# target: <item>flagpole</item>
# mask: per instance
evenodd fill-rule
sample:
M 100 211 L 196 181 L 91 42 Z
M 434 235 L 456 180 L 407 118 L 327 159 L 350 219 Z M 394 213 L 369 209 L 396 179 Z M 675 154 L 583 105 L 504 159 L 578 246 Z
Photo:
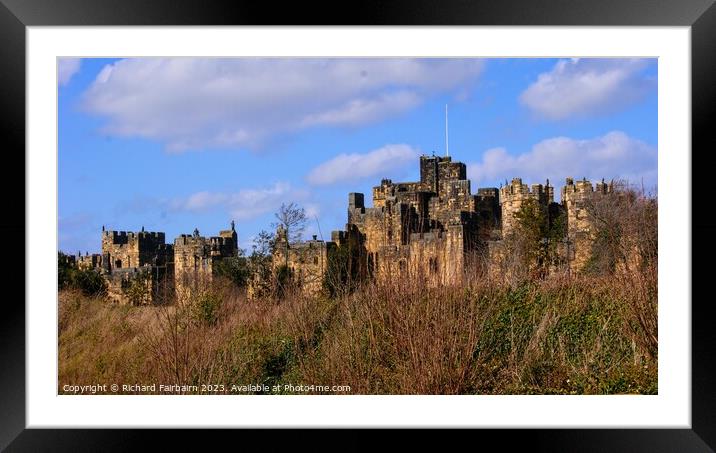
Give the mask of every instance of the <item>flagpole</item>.
M 449 156 L 449 146 L 448 125 L 448 106 L 446 103 L 445 108 L 445 132 L 446 152 L 446 156 Z

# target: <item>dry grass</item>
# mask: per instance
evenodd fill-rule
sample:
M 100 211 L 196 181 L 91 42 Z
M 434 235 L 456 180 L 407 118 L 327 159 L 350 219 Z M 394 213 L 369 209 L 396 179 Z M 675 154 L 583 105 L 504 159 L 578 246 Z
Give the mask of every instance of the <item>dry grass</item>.
M 247 301 L 243 294 L 225 284 L 197 289 L 183 305 L 154 307 L 120 307 L 73 292 L 60 293 L 59 383 L 64 384 L 120 383 L 225 384 L 227 394 L 232 384 L 288 384 L 349 385 L 353 394 L 500 394 L 555 393 L 560 394 L 657 393 L 656 268 L 608 277 L 557 277 L 510 286 L 476 278 L 461 287 L 430 287 L 418 281 L 368 285 L 347 296 L 335 299 L 305 297 L 292 292 L 280 300 Z

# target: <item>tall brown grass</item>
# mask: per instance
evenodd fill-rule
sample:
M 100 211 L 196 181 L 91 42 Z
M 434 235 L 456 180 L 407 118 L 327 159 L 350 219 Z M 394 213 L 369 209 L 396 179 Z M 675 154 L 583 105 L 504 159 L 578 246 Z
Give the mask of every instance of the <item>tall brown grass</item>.
M 353 394 L 515 394 L 536 393 L 567 394 L 656 393 L 658 355 L 656 269 L 652 267 L 611 276 L 558 276 L 510 285 L 473 276 L 460 286 L 431 286 L 417 278 L 382 284 L 368 283 L 352 293 L 332 298 L 306 296 L 293 289 L 280 298 L 251 301 L 229 284 L 214 282 L 193 290 L 181 304 L 147 307 L 116 306 L 75 292 L 61 291 L 59 301 L 59 388 L 64 384 L 120 383 L 223 384 L 228 394 L 232 384 L 348 385 Z

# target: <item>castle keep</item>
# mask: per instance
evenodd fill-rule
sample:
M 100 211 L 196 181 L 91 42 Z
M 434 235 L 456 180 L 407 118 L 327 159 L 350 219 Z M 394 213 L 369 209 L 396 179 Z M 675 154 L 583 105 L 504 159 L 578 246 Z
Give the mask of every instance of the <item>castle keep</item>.
M 304 288 L 315 291 L 325 272 L 325 264 L 335 252 L 352 240 L 359 250 L 359 273 L 379 279 L 399 278 L 409 275 L 423 276 L 434 284 L 458 284 L 470 263 L 489 267 L 487 273 L 499 273 L 506 256 L 504 240 L 514 233 L 518 223 L 516 215 L 528 200 L 533 200 L 549 222 L 566 213 L 567 233 L 559 245 L 561 257 L 571 271 L 580 271 L 590 256 L 594 229 L 585 209 L 590 197 L 609 194 L 613 188 L 603 182 L 596 185 L 596 189 L 585 179 L 576 183 L 569 177 L 561 192 L 561 203 L 554 203 L 554 188 L 550 183 L 526 185 L 519 177 L 499 188 L 480 188 L 473 195 L 464 163 L 452 161 L 451 157 L 420 156 L 420 182 L 396 182 L 386 179 L 372 189 L 373 207 L 366 207 L 363 193 L 349 193 L 348 198 L 347 223 L 344 231 L 334 231 L 329 242 L 314 240 L 288 246 L 281 229 L 277 233 L 279 245 L 274 254 L 274 265 L 287 264 Z
M 420 160 L 420 182 L 395 183 L 385 178 L 379 186 L 373 187 L 373 208 L 365 207 L 363 194 L 353 193 L 349 195 L 347 232 L 357 234 L 366 254 L 367 272 L 380 278 L 405 272 L 435 275 L 438 282 L 453 282 L 464 268 L 466 254 L 477 248 L 480 231 L 488 235 L 490 230 L 498 225 L 501 214 L 497 208 L 496 191 L 487 189 L 472 195 L 465 164 L 452 161 L 450 157 L 422 156 Z

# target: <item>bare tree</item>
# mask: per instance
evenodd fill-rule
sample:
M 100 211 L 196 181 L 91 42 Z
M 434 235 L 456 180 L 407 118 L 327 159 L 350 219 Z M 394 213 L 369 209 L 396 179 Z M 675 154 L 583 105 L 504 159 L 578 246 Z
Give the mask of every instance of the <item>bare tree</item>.
M 289 244 L 293 244 L 301 240 L 302 234 L 305 229 L 307 221 L 307 216 L 304 209 L 298 206 L 295 202 L 291 202 L 287 206 L 284 202 L 275 214 L 277 221 L 273 226 L 283 228 L 285 236 L 285 255 L 286 265 L 288 265 L 288 252 Z M 282 238 L 276 238 L 280 241 Z
M 631 185 L 626 181 L 614 181 L 611 196 L 596 196 L 587 200 L 586 207 L 595 228 L 595 237 L 590 264 L 594 271 L 611 272 L 618 268 L 628 271 L 635 271 L 634 267 L 640 268 L 656 265 L 658 245 L 658 207 L 656 197 L 647 195 L 643 190 Z

